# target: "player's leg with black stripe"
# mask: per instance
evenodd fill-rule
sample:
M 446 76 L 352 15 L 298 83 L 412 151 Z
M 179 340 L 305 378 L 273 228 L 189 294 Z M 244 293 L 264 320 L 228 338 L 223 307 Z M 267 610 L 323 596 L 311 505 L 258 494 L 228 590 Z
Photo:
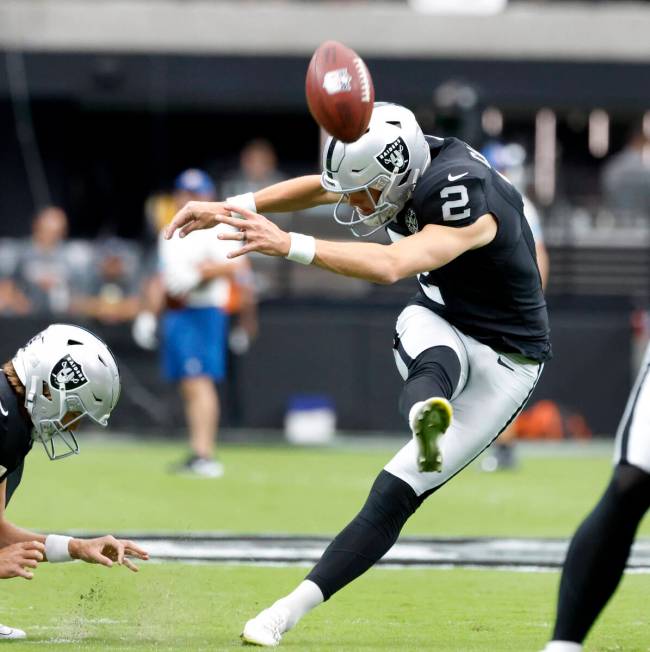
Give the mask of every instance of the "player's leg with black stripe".
M 326 599 L 369 568 L 385 554 L 396 541 L 403 526 L 425 499 L 464 468 L 489 445 L 523 407 L 539 376 L 540 364 L 511 364 L 506 367 L 501 366 L 494 351 L 470 338 L 461 337 L 459 348 L 452 340 L 446 340 L 449 345 L 428 348 L 418 354 L 409 365 L 401 400 L 403 413 L 413 413 L 413 406 L 436 398 L 452 401 L 455 416 L 447 431 L 440 435 L 439 443 L 443 462 L 440 472 L 423 472 L 420 463 L 420 445 L 416 436 L 395 455 L 378 477 L 367 501 L 360 513 L 332 542 L 308 578 L 320 587 Z M 430 319 L 428 333 L 445 326 Z M 404 339 L 408 350 L 408 332 Z
M 601 612 L 618 587 L 640 522 L 650 505 L 650 376 L 646 362 L 635 384 L 617 434 L 616 449 L 616 465 L 610 482 L 597 505 L 582 523 L 572 538 L 564 565 L 560 584 L 556 619 L 552 641 L 545 647 L 545 652 L 577 652 L 582 649 L 582 643 Z
M 383 557 L 394 544 L 406 522 L 423 501 L 409 483 L 384 469 L 377 477 L 361 510 L 342 532 L 337 535 L 307 578 L 318 586 L 326 599 L 361 575 Z M 423 476 L 422 461 L 435 445 L 435 452 L 428 458 L 435 461 L 439 457 L 436 440 L 447 430 L 450 420 L 441 425 L 434 419 L 438 404 L 443 411 L 458 387 L 461 377 L 461 362 L 455 346 L 440 345 L 427 348 L 420 352 L 411 348 L 407 332 L 399 343 L 398 355 L 406 367 L 405 382 L 399 401 L 401 411 L 411 426 L 414 436 L 414 448 L 409 455 L 413 464 Z M 412 359 L 403 349 L 415 353 Z M 426 435 L 430 436 L 429 441 L 422 442 Z M 430 446 L 429 451 L 422 451 L 426 446 Z M 429 471 L 428 476 L 438 476 Z M 438 341 L 446 341 L 442 336 Z M 421 436 L 416 436 L 419 428 Z
M 378 476 L 362 509 L 343 531 L 337 535 L 307 578 L 319 586 L 325 600 L 374 565 L 395 543 L 404 525 L 420 504 L 417 494 L 408 483 L 384 470 Z M 394 350 L 397 367 L 405 382 L 399 400 L 400 410 L 411 425 L 415 422 L 414 413 L 424 405 L 437 401 L 448 405 L 460 384 L 467 377 L 467 361 L 460 341 L 449 324 L 426 309 L 416 306 L 408 306 L 397 320 Z M 418 441 L 418 458 L 424 456 Z M 415 424 L 424 430 L 423 424 Z
M 582 649 L 582 642 L 602 610 L 615 591 L 622 577 L 639 523 L 650 506 L 650 475 L 637 467 L 623 463 L 617 465 L 610 483 L 597 505 L 578 528 L 570 544 L 564 565 L 560 585 L 556 620 L 552 642 L 544 649 L 548 652 L 577 652 Z
M 352 522 L 334 539 L 308 577 L 291 593 L 247 624 L 244 633 L 246 639 L 259 634 L 259 627 L 277 644 L 283 632 L 289 629 L 306 613 L 363 573 L 384 555 L 396 541 L 404 524 L 428 495 L 460 471 L 488 445 L 523 406 L 539 375 L 539 365 L 514 365 L 506 368 L 497 364 L 497 353 L 469 338 L 464 342 L 448 324 L 428 311 L 430 319 L 423 329 L 418 314 L 411 311 L 412 324 L 419 324 L 418 338 L 412 339 L 407 331 L 400 334 L 401 342 L 412 361 L 409 365 L 397 363 L 407 381 L 401 399 L 403 412 L 410 412 L 413 404 L 428 397 L 451 398 L 459 416 L 442 437 L 443 467 L 441 472 L 421 472 L 418 463 L 418 443 L 414 438 L 398 452 L 376 479 L 366 502 Z M 467 381 L 469 365 L 475 362 L 471 380 Z M 473 348 L 474 360 L 469 361 L 467 347 Z M 455 361 L 447 349 L 457 352 Z M 415 345 L 419 343 L 425 347 L 420 352 Z M 421 337 L 424 332 L 435 340 Z
M 279 626 L 276 638 L 295 625 L 303 615 L 365 572 L 387 553 L 396 541 L 405 523 L 422 502 L 407 482 L 383 470 L 377 477 L 361 510 L 354 518 L 333 540 L 306 579 L 292 593 L 276 602 L 266 614 L 260 614 L 264 625 L 268 624 L 271 614 L 277 615 Z M 397 364 L 405 383 L 399 402 L 401 411 L 411 422 L 414 406 L 431 406 L 430 415 L 437 409 L 432 400 L 448 403 L 462 380 L 467 376 L 467 361 L 462 374 L 460 356 L 462 345 L 450 326 L 427 310 L 419 307 L 409 307 L 399 316 L 394 350 Z M 245 640 L 259 636 L 255 619 L 247 624 L 244 631 Z M 263 636 L 269 627 L 260 627 Z M 415 450 L 412 454 L 414 466 L 416 455 Z

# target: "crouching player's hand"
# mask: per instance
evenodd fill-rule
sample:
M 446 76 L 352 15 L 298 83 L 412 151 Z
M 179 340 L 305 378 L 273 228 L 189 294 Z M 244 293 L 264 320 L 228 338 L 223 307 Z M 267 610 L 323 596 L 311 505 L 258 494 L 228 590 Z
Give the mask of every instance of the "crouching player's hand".
M 109 535 L 93 539 L 71 539 L 68 546 L 70 556 L 74 559 L 78 559 L 90 563 L 97 563 L 110 567 L 115 563 L 125 566 L 136 573 L 139 569 L 128 557 L 134 557 L 141 560 L 148 560 L 149 556 L 147 552 L 142 549 L 130 540 L 121 540 Z
M 16 577 L 22 577 L 29 580 L 33 579 L 33 573 L 30 569 L 36 568 L 39 562 L 43 560 L 44 556 L 45 548 L 44 544 L 38 541 L 30 541 L 13 544 L 0 549 L 0 579 Z

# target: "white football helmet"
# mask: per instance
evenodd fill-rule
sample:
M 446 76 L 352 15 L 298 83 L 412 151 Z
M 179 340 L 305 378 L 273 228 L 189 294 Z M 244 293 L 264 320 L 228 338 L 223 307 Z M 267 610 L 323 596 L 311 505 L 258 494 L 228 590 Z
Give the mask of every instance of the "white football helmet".
M 32 338 L 23 348 L 19 349 L 12 361 L 17 374 L 26 389 L 25 406 L 33 422 L 32 439 L 42 443 L 50 459 L 60 459 L 79 452 L 79 447 L 70 426 L 87 416 L 100 426 L 106 426 L 110 415 L 117 403 L 120 392 L 120 379 L 116 360 L 104 342 L 84 328 L 65 324 L 53 324 Z M 63 453 L 57 452 L 55 444 L 63 442 L 65 449 Z M 62 423 L 67 413 L 75 413 L 74 418 Z
M 405 107 L 390 103 L 375 103 L 368 129 L 357 141 L 347 144 L 330 137 L 326 143 L 323 153 L 323 172 L 321 176 L 321 184 L 325 190 L 342 194 L 334 209 L 334 218 L 337 223 L 350 227 L 356 236 L 367 236 L 377 231 L 393 219 L 409 199 L 420 175 L 428 168 L 431 159 L 429 146 L 413 113 Z M 365 191 L 368 195 L 374 208 L 369 214 L 354 208 L 349 216 L 341 215 L 341 205 L 348 200 L 350 192 Z M 369 191 L 370 188 L 380 190 L 381 194 L 376 202 Z M 361 232 L 358 227 L 369 227 Z

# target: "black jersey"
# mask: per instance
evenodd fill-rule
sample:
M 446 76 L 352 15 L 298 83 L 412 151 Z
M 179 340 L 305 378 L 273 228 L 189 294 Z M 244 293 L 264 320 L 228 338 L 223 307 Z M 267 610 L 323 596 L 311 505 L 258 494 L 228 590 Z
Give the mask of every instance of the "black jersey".
M 470 225 L 487 212 L 493 214 L 497 222 L 497 233 L 493 241 L 484 247 L 466 252 L 442 267 L 419 275 L 420 290 L 413 302 L 431 309 L 464 333 L 499 351 L 517 353 L 538 361 L 548 360 L 551 356 L 547 310 L 536 260 L 534 240 L 524 214 L 521 195 L 504 177 L 491 168 L 483 156 L 459 139 L 426 137 L 431 149 L 432 162 L 417 183 L 413 195 L 387 229 L 392 239 L 413 234 L 428 224 L 438 224 L 456 228 Z
M 10 386 L 4 373 L 0 371 L 0 483 L 7 478 L 6 497 L 6 504 L 20 481 L 24 458 L 30 450 L 32 445 L 31 430 L 31 423 L 26 420 L 24 413 L 20 408 L 19 400 Z

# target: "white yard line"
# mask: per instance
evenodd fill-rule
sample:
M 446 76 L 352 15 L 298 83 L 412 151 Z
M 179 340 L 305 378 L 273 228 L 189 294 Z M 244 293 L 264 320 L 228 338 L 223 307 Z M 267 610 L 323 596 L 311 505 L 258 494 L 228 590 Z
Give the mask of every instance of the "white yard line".
M 560 569 L 569 540 L 561 539 L 509 538 L 448 538 L 442 539 L 404 538 L 397 543 L 378 564 L 388 567 L 430 567 L 447 568 L 460 567 L 523 571 Z M 125 533 L 118 535 L 134 539 L 150 553 L 152 560 L 211 563 L 282 565 L 299 565 L 315 563 L 319 558 L 330 540 L 322 537 L 286 536 L 242 536 L 204 533 L 192 534 L 175 534 Z M 636 542 L 628 563 L 628 571 L 650 572 L 650 539 L 641 539 Z

